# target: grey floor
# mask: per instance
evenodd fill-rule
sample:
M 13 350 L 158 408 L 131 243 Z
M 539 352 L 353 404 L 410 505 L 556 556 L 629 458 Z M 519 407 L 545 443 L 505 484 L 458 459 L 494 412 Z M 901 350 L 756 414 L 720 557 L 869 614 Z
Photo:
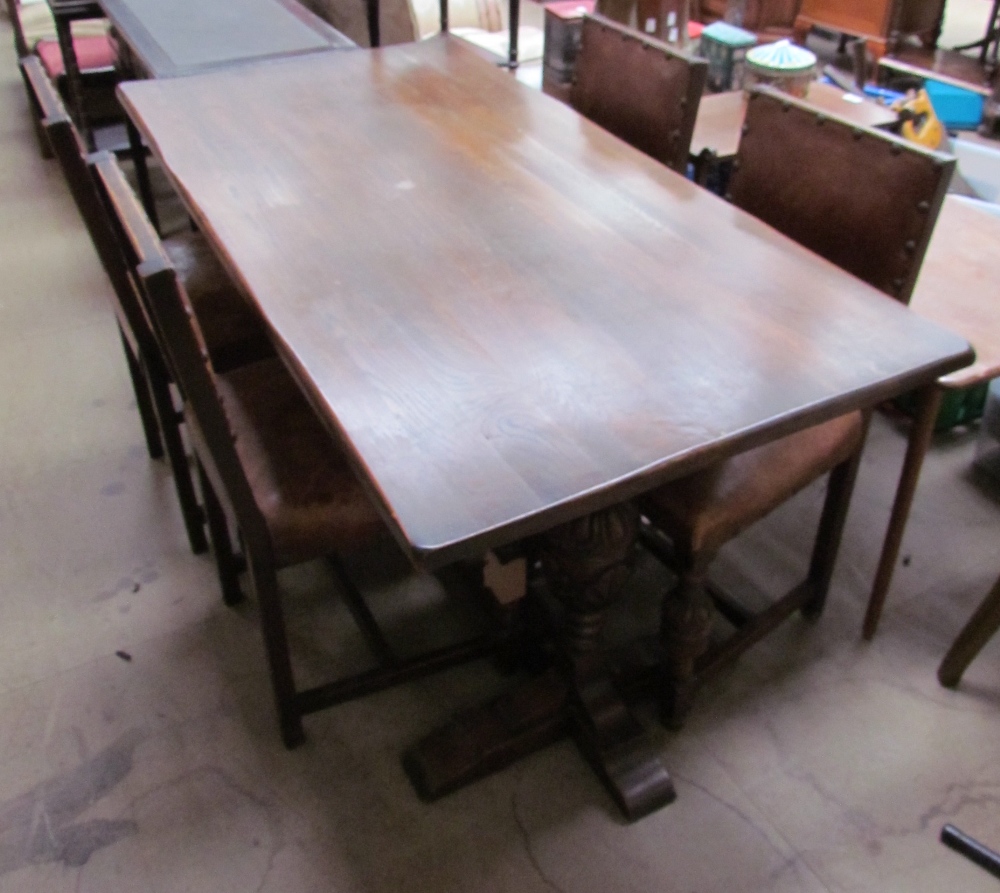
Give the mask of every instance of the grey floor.
M 333 891 L 670 891 L 696 893 L 755 891 L 988 891 L 997 881 L 937 842 L 947 820 L 1000 849 L 1000 640 L 988 646 L 956 693 L 939 688 L 933 672 L 952 638 L 1000 570 L 998 493 L 971 473 L 978 431 L 962 429 L 938 438 L 927 464 L 883 623 L 872 644 L 860 641 L 860 623 L 904 447 L 905 428 L 878 417 L 868 446 L 828 609 L 815 625 L 794 619 L 703 692 L 681 733 L 653 732 L 677 783 L 678 802 L 637 824 L 626 826 L 571 744 L 558 744 L 430 807 L 417 801 L 399 765 L 400 751 L 455 711 L 503 688 L 505 681 L 481 663 L 311 716 L 304 748 L 286 753 L 276 734 L 253 605 L 230 610 L 221 604 L 210 558 L 189 553 L 167 471 L 147 458 L 108 301 L 108 286 L 56 166 L 36 153 L 6 21 L 0 20 L 0 726 L 0 892 Z M 820 493 L 813 488 L 725 555 L 721 572 L 769 588 L 799 569 Z M 316 568 L 288 577 L 294 643 L 309 672 L 349 664 L 361 653 L 335 598 L 323 597 L 324 572 Z M 361 567 L 368 591 L 396 629 L 440 600 L 428 581 L 407 581 L 388 550 Z

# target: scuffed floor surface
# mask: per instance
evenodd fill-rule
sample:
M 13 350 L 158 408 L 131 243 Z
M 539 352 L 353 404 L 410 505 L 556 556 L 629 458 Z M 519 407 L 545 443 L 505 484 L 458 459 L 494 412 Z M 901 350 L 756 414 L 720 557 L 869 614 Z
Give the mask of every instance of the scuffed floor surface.
M 278 742 L 253 606 L 223 607 L 209 557 L 190 555 L 166 469 L 147 459 L 108 300 L 108 286 L 55 164 L 38 158 L 6 21 L 0 22 L 0 708 L 0 893 L 153 893 L 234 891 L 376 893 L 383 891 L 774 893 L 993 891 L 997 881 L 937 842 L 945 821 L 1000 849 L 1000 640 L 987 647 L 956 693 L 940 689 L 933 673 L 948 644 L 1000 570 L 1000 501 L 970 475 L 976 431 L 940 437 L 928 462 L 882 627 L 873 644 L 860 642 L 861 618 L 904 446 L 904 431 L 881 417 L 875 423 L 827 612 L 816 625 L 794 619 L 701 695 L 683 732 L 657 733 L 680 796 L 675 804 L 632 826 L 624 824 L 572 745 L 565 741 L 430 807 L 417 801 L 400 767 L 400 752 L 455 711 L 501 689 L 505 680 L 480 663 L 307 718 L 307 745 L 290 754 Z M 322 568 L 288 577 L 294 642 L 313 672 L 352 663 L 361 651 L 336 602 L 319 598 Z M 814 488 L 726 555 L 725 573 L 742 568 L 760 586 L 782 581 L 799 565 L 820 495 Z M 405 585 L 373 563 L 366 585 L 385 608 L 435 600 L 427 585 Z

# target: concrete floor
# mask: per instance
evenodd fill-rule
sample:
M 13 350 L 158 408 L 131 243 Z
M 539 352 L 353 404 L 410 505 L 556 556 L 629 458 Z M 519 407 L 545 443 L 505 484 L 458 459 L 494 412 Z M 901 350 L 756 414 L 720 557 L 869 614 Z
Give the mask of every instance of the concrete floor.
M 815 625 L 794 618 L 702 694 L 681 733 L 654 732 L 678 787 L 677 803 L 633 825 L 625 824 L 570 742 L 561 743 L 429 807 L 417 801 L 400 767 L 399 753 L 442 720 L 507 684 L 486 665 L 478 663 L 309 717 L 305 747 L 286 753 L 276 733 L 254 608 L 222 606 L 210 558 L 189 553 L 166 468 L 147 459 L 109 304 L 109 288 L 55 164 L 38 158 L 6 21 L 0 20 L 0 664 L 0 893 L 223 891 L 377 893 L 384 891 L 667 891 L 671 893 L 992 891 L 997 881 L 937 842 L 946 821 L 1000 849 L 1000 640 L 985 649 L 956 693 L 939 688 L 934 671 L 951 640 L 1000 570 L 998 494 L 970 472 L 978 432 L 964 429 L 939 438 L 928 460 L 882 627 L 871 645 L 859 641 L 861 619 L 904 446 L 904 429 L 878 417 L 869 443 L 827 612 Z M 814 487 L 726 553 L 722 573 L 744 569 L 753 584 L 774 587 L 800 567 L 820 493 Z M 320 569 L 288 577 L 295 647 L 325 669 L 354 659 L 358 642 L 338 624 L 340 605 L 319 595 Z M 432 586 L 406 581 L 369 558 L 367 590 L 386 606 L 434 601 Z

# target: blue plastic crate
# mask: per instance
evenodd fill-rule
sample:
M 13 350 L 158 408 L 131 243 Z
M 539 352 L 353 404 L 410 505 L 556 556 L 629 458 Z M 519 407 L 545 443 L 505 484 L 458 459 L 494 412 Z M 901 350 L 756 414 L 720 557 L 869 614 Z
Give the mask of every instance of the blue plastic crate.
M 937 116 L 948 129 L 976 129 L 982 121 L 984 97 L 978 93 L 934 80 L 928 79 L 924 85 Z

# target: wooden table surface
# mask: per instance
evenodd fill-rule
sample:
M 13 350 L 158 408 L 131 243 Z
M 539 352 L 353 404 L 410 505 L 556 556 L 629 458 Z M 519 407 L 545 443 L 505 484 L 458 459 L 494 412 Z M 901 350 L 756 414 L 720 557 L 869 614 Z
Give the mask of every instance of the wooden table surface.
M 719 160 L 734 158 L 738 149 L 747 103 L 747 95 L 744 90 L 704 95 L 700 103 L 689 154 L 696 156 L 706 149 L 712 150 Z M 861 100 L 835 86 L 816 81 L 810 84 L 806 101 L 820 109 L 862 126 L 879 127 L 894 123 L 898 120 L 897 114 L 873 101 Z
M 936 383 L 924 390 L 910 433 L 907 450 L 863 625 L 863 636 L 870 640 L 877 630 L 897 562 L 908 517 L 915 495 L 923 462 L 931 443 L 944 391 L 974 386 L 1000 376 L 1000 288 L 997 277 L 997 259 L 1000 255 L 1000 218 L 959 196 L 949 195 L 945 199 L 932 235 L 910 303 L 916 313 L 967 338 L 977 353 L 975 362 L 939 378 Z
M 308 53 L 334 48 L 353 46 L 353 42 L 295 0 L 143 0 L 100 0 L 101 7 L 142 66 L 144 75 L 156 78 L 190 74 L 216 67 L 281 55 Z
M 679 474 L 856 406 L 874 404 L 969 362 L 968 345 L 614 138 L 559 102 L 529 89 L 447 36 L 378 50 L 317 54 L 180 79 L 123 84 L 121 98 L 221 258 L 270 323 L 282 354 L 332 429 L 338 433 L 400 542 L 416 562 L 434 567 L 616 504 Z
M 975 362 L 941 378 L 939 383 L 946 388 L 965 388 L 1000 376 L 1000 218 L 958 196 L 948 195 L 942 207 L 909 306 L 920 315 L 968 339 L 977 353 Z

